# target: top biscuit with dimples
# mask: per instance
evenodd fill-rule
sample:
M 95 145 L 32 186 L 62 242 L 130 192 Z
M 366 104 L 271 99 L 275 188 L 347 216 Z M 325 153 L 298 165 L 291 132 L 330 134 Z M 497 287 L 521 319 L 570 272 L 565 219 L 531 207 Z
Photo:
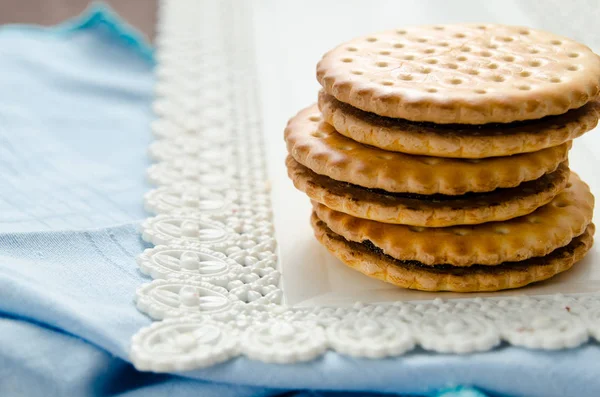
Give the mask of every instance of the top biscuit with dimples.
M 550 115 L 557 115 L 582 106 L 600 94 L 600 57 L 583 44 L 546 32 L 523 27 L 496 25 L 453 24 L 449 25 L 419 26 L 383 32 L 351 40 L 326 53 L 317 66 L 317 78 L 325 91 L 339 100 L 360 109 L 383 116 L 444 124 L 456 123 L 467 124 L 502 123 L 541 118 Z

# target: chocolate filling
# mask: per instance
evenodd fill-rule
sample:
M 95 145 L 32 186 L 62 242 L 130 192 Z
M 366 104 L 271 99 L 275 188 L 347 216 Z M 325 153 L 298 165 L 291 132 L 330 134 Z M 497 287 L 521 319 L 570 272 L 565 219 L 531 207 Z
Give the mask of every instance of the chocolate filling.
M 398 266 L 406 268 L 417 268 L 434 273 L 449 273 L 457 275 L 471 274 L 477 272 L 494 273 L 509 270 L 517 270 L 525 267 L 534 265 L 538 266 L 543 265 L 550 265 L 550 258 L 555 258 L 572 256 L 578 246 L 585 244 L 582 240 L 582 236 L 588 233 L 587 229 L 583 235 L 575 238 L 567 245 L 552 252 L 546 256 L 530 258 L 526 260 L 518 262 L 506 262 L 496 265 L 474 265 L 466 267 L 459 267 L 448 264 L 443 264 L 430 266 L 417 261 L 407 261 L 394 258 L 384 253 L 382 249 L 376 246 L 371 241 L 366 240 L 361 243 L 352 242 L 345 239 L 341 236 L 328 229 L 329 234 L 343 240 L 353 249 L 358 249 L 362 248 L 393 263 Z M 323 226 L 327 227 L 324 223 Z
M 427 195 L 408 193 L 389 192 L 381 189 L 368 188 L 346 182 L 335 180 L 327 176 L 318 174 L 306 167 L 298 163 L 292 158 L 288 158 L 288 167 L 300 168 L 303 173 L 308 174 L 314 184 L 326 189 L 335 194 L 355 200 L 400 199 L 415 200 L 415 206 L 420 206 L 419 202 L 442 203 L 461 209 L 479 207 L 483 205 L 488 208 L 500 205 L 508 200 L 533 195 L 541 192 L 553 190 L 557 184 L 563 183 L 566 178 L 564 174 L 569 172 L 566 162 L 559 165 L 555 171 L 544 175 L 538 179 L 521 183 L 518 187 L 506 188 L 499 188 L 489 192 L 478 193 L 470 192 L 460 195 L 451 195 L 437 194 Z M 363 195 L 375 195 L 376 197 L 367 197 Z M 481 205 L 477 203 L 484 201 Z
M 444 202 L 462 200 L 474 201 L 488 198 L 494 196 L 506 195 L 515 196 L 525 196 L 524 191 L 529 191 L 535 194 L 539 192 L 552 189 L 553 183 L 552 173 L 543 176 L 536 180 L 524 182 L 517 187 L 509 188 L 499 188 L 489 192 L 468 192 L 461 195 L 453 195 L 437 194 L 427 195 L 411 193 L 407 193 L 389 192 L 382 189 L 378 189 L 368 188 L 344 182 L 338 182 L 345 185 L 345 187 L 352 187 L 365 190 L 372 193 L 399 198 L 411 199 L 423 201 L 436 202 Z M 500 205 L 500 202 L 489 202 L 486 206 L 495 206 Z
M 348 104 L 339 101 L 332 96 L 321 92 L 320 94 L 334 105 L 333 106 L 340 109 L 345 113 L 365 121 L 377 127 L 392 128 L 400 128 L 404 130 L 419 133 L 433 133 L 437 134 L 483 136 L 505 135 L 513 133 L 521 133 L 525 132 L 534 134 L 547 128 L 558 129 L 565 128 L 567 123 L 575 121 L 583 117 L 589 112 L 599 107 L 598 103 L 592 102 L 580 108 L 572 110 L 562 115 L 547 116 L 537 120 L 518 121 L 510 123 L 491 123 L 479 125 L 457 124 L 437 124 L 430 122 L 421 122 L 411 121 L 386 117 L 358 109 Z

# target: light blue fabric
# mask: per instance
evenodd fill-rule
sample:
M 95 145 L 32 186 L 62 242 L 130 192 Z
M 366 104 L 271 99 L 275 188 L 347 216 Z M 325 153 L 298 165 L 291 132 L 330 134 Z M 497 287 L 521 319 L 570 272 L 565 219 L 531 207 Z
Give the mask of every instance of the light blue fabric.
M 138 272 L 134 258 L 146 247 L 136 231 L 140 220 L 147 216 L 142 209 L 142 195 L 151 188 L 144 181 L 150 135 L 152 87 L 152 50 L 107 10 L 99 6 L 86 17 L 56 28 L 0 27 L 0 396 L 76 396 L 101 395 L 146 396 L 272 396 L 299 390 L 298 396 L 315 396 L 370 395 L 377 393 L 455 397 L 482 397 L 482 392 L 457 385 L 475 386 L 490 396 L 600 396 L 600 347 L 595 342 L 575 350 L 560 352 L 535 352 L 505 346 L 492 352 L 462 356 L 434 355 L 419 350 L 401 358 L 376 361 L 354 359 L 329 353 L 315 362 L 288 366 L 271 365 L 240 359 L 215 367 L 177 375 L 140 374 L 126 361 L 130 337 L 150 320 L 135 310 L 132 301 L 134 290 L 147 279 Z

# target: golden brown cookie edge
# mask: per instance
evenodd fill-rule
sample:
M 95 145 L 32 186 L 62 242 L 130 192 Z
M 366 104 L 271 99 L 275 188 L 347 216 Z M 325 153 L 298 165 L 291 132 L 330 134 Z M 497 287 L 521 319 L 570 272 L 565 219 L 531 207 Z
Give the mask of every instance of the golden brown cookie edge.
M 566 160 L 571 146 L 571 142 L 532 153 L 527 153 L 506 157 L 494 157 L 480 160 L 474 159 L 459 159 L 419 156 L 387 151 L 356 142 L 338 133 L 328 124 L 320 120 L 321 115 L 315 104 L 302 110 L 289 120 L 284 132 L 284 137 L 288 152 L 296 161 L 312 170 L 317 174 L 326 175 L 333 179 L 369 188 L 401 193 L 459 195 L 471 192 L 479 193 L 518 186 L 522 182 L 533 180 L 555 170 L 559 164 Z M 350 151 L 339 148 L 344 146 L 351 148 Z
M 509 270 L 499 275 L 482 273 L 463 276 L 448 274 L 433 273 L 425 267 L 415 270 L 399 266 L 397 261 L 370 251 L 362 244 L 349 242 L 329 229 L 313 211 L 311 222 L 317 240 L 332 254 L 346 265 L 366 275 L 403 288 L 427 291 L 476 292 L 489 292 L 522 287 L 529 284 L 547 279 L 570 268 L 584 257 L 593 244 L 593 235 L 595 228 L 593 224 L 589 224 L 583 234 L 575 238 L 569 245 L 575 244 L 572 248 L 570 255 L 549 257 L 550 262 L 543 265 L 527 266 L 527 260 L 523 262 L 524 271 Z M 568 250 L 569 246 L 560 249 Z
M 286 160 L 288 175 L 297 189 L 305 193 L 309 198 L 337 211 L 361 218 L 387 223 L 429 227 L 440 227 L 460 225 L 471 225 L 494 221 L 502 221 L 529 214 L 549 202 L 566 186 L 569 176 L 569 170 L 565 161 L 556 171 L 540 177 L 550 179 L 545 190 L 537 191 L 527 195 L 519 195 L 506 201 L 494 202 L 494 205 L 465 208 L 459 208 L 449 203 L 444 206 L 432 204 L 414 199 L 394 199 L 387 197 L 382 193 L 372 192 L 363 188 L 336 181 L 326 176 L 320 176 L 297 162 L 289 155 Z M 492 204 L 494 200 L 483 198 L 482 201 Z M 520 187 L 509 189 L 517 192 Z
M 443 129 L 428 125 L 414 126 L 403 128 L 409 121 L 399 120 L 398 125 L 387 125 L 374 124 L 363 116 L 367 113 L 359 109 L 350 112 L 345 109 L 351 105 L 343 104 L 333 97 L 321 90 L 319 94 L 318 105 L 325 121 L 333 126 L 337 132 L 355 141 L 389 151 L 418 155 L 440 157 L 474 159 L 509 156 L 515 154 L 528 153 L 559 145 L 579 137 L 597 126 L 600 113 L 600 100 L 593 101 L 578 109 L 572 110 L 565 115 L 553 116 L 553 123 L 544 122 L 539 131 L 533 132 L 535 125 L 530 125 L 525 128 L 506 124 L 507 134 L 473 136 L 464 134 L 448 135 Z M 562 121 L 563 116 L 569 116 L 568 120 Z M 503 128 L 496 124 L 493 129 Z M 421 132 L 415 133 L 415 130 L 422 128 Z M 388 124 L 395 119 L 388 119 Z M 569 113 L 578 113 L 570 116 Z M 480 127 L 485 129 L 486 125 Z
M 452 226 L 441 228 L 428 228 L 384 223 L 355 217 L 329 208 L 313 201 L 313 208 L 321 220 L 325 222 L 330 229 L 350 241 L 359 242 L 370 241 L 388 255 L 399 260 L 413 260 L 428 265 L 438 265 L 447 264 L 460 267 L 477 264 L 494 266 L 504 262 L 521 261 L 532 257 L 543 256 L 564 245 L 583 232 L 592 219 L 594 206 L 594 197 L 587 184 L 580 179 L 575 172 L 571 172 L 567 188 L 560 193 L 548 204 L 525 216 L 501 222 L 493 222 L 468 226 Z

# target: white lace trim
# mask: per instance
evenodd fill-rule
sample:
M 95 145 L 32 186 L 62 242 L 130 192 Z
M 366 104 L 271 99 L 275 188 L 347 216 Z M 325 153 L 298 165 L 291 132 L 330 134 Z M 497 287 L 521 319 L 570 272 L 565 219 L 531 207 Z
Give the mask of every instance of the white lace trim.
M 148 170 L 148 177 L 159 187 L 145 195 L 146 208 L 158 216 L 148 219 L 142 226 L 143 238 L 156 246 L 145 251 L 138 259 L 140 270 L 155 280 L 136 290 L 137 308 L 157 321 L 138 332 L 132 339 L 131 358 L 137 369 L 159 371 L 180 371 L 213 365 L 240 355 L 267 362 L 288 363 L 311 360 L 330 349 L 346 355 L 375 358 L 401 355 L 418 345 L 428 350 L 446 353 L 464 353 L 489 350 L 503 341 L 528 348 L 557 349 L 577 346 L 587 341 L 589 337 L 600 338 L 600 300 L 597 295 L 473 299 L 448 301 L 400 302 L 392 304 L 356 304 L 349 308 L 296 308 L 282 306 L 281 274 L 278 270 L 264 151 L 257 106 L 249 7 L 251 2 L 179 0 L 161 2 L 158 28 L 155 114 L 159 118 L 151 125 L 157 140 L 150 146 L 150 154 L 157 163 Z

